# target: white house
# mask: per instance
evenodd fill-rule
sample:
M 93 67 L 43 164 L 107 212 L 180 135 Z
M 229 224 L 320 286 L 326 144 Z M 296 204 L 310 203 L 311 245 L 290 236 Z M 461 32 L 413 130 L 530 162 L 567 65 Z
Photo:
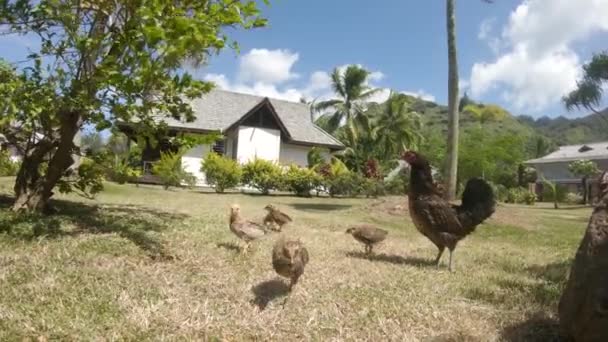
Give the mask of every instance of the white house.
M 344 149 L 344 145 L 312 122 L 309 107 L 305 104 L 220 90 L 214 90 L 191 102 L 195 115 L 195 120 L 191 122 L 162 118 L 171 132 L 205 133 L 220 132 L 225 138 L 212 146 L 200 145 L 187 152 L 182 159 L 182 164 L 186 170 L 197 177 L 197 186 L 207 186 L 204 173 L 200 171 L 202 160 L 211 150 L 237 160 L 241 163 L 245 163 L 257 157 L 285 165 L 294 164 L 307 167 L 307 154 L 313 146 L 323 148 L 327 154 Z M 144 169 L 159 158 L 159 154 L 152 151 L 144 152 Z M 129 127 L 122 127 L 126 131 Z
M 601 171 L 608 170 L 608 141 L 602 142 L 574 145 L 562 146 L 556 151 L 541 158 L 526 161 L 525 164 L 535 168 L 537 172 L 539 185 L 542 183 L 542 176 L 548 180 L 567 187 L 570 192 L 581 192 L 580 186 L 581 182 L 580 176 L 573 175 L 569 170 L 568 167 L 571 162 L 579 160 L 593 160 Z

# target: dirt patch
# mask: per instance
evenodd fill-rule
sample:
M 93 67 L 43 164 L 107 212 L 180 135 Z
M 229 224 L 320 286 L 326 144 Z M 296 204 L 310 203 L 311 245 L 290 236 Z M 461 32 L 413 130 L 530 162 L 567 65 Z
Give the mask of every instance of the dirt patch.
M 371 210 L 375 210 L 392 215 L 397 216 L 409 215 L 409 212 L 407 202 L 407 197 L 403 196 L 391 196 L 383 198 L 374 200 L 369 204 L 366 207 Z
M 495 212 L 487 222 L 491 224 L 511 226 L 518 227 L 528 230 L 534 230 L 538 225 L 538 221 L 537 217 L 530 215 L 530 210 L 528 210 L 511 206 L 506 206 L 502 204 L 497 204 Z

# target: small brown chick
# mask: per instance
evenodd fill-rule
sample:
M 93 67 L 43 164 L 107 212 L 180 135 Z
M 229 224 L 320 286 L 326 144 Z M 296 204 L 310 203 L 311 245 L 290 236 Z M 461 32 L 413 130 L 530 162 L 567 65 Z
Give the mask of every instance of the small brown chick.
M 365 245 L 365 254 L 371 254 L 374 245 L 384 240 L 387 236 L 388 232 L 382 229 L 369 225 L 364 224 L 347 229 L 346 233 L 350 234 L 358 241 Z
M 230 222 L 230 229 L 235 235 L 247 243 L 246 244 L 244 251 L 247 251 L 249 247 L 251 241 L 258 239 L 266 234 L 266 230 L 260 224 L 253 222 L 244 220 L 240 215 L 240 207 L 236 204 L 231 205 Z
M 300 240 L 285 240 L 283 236 L 274 244 L 272 255 L 272 259 L 273 267 L 278 274 L 282 276 L 290 279 L 289 291 L 297 284 L 298 280 L 303 273 L 305 265 L 308 263 L 309 259 L 308 251 Z
M 268 204 L 264 209 L 269 211 L 264 220 L 264 225 L 269 223 L 278 225 L 278 231 L 281 231 L 283 226 L 292 221 L 291 217 L 286 214 L 282 212 L 272 204 Z

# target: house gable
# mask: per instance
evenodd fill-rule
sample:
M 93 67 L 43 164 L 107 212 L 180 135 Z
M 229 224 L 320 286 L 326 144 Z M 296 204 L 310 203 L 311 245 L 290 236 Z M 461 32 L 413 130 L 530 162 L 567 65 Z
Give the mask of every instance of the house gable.
M 267 97 L 263 99 L 263 100 L 250 110 L 238 120 L 228 127 L 225 131 L 230 131 L 235 129 L 240 126 L 244 126 L 264 128 L 278 130 L 281 132 L 282 138 L 289 139 L 291 137 L 288 130 L 280 119 L 274 107 Z

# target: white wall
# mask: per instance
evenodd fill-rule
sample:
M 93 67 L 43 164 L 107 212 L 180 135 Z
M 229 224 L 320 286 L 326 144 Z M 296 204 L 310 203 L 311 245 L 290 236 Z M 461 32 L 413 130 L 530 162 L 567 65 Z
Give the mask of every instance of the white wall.
M 237 152 L 237 161 L 242 164 L 246 163 L 255 158 L 264 159 L 272 161 L 279 161 L 280 151 L 280 131 L 271 129 L 253 127 L 241 126 L 238 131 Z
M 302 167 L 307 167 L 308 163 L 307 156 L 312 147 L 308 146 L 304 146 L 285 143 L 281 143 L 280 156 L 279 163 L 286 165 L 295 164 Z M 328 152 L 324 151 L 322 155 L 327 161 L 330 155 Z
M 207 185 L 205 175 L 204 173 L 200 171 L 202 161 L 211 149 L 211 145 L 199 145 L 186 152 L 182 158 L 182 165 L 185 171 L 192 173 L 197 179 L 197 186 L 203 186 Z

